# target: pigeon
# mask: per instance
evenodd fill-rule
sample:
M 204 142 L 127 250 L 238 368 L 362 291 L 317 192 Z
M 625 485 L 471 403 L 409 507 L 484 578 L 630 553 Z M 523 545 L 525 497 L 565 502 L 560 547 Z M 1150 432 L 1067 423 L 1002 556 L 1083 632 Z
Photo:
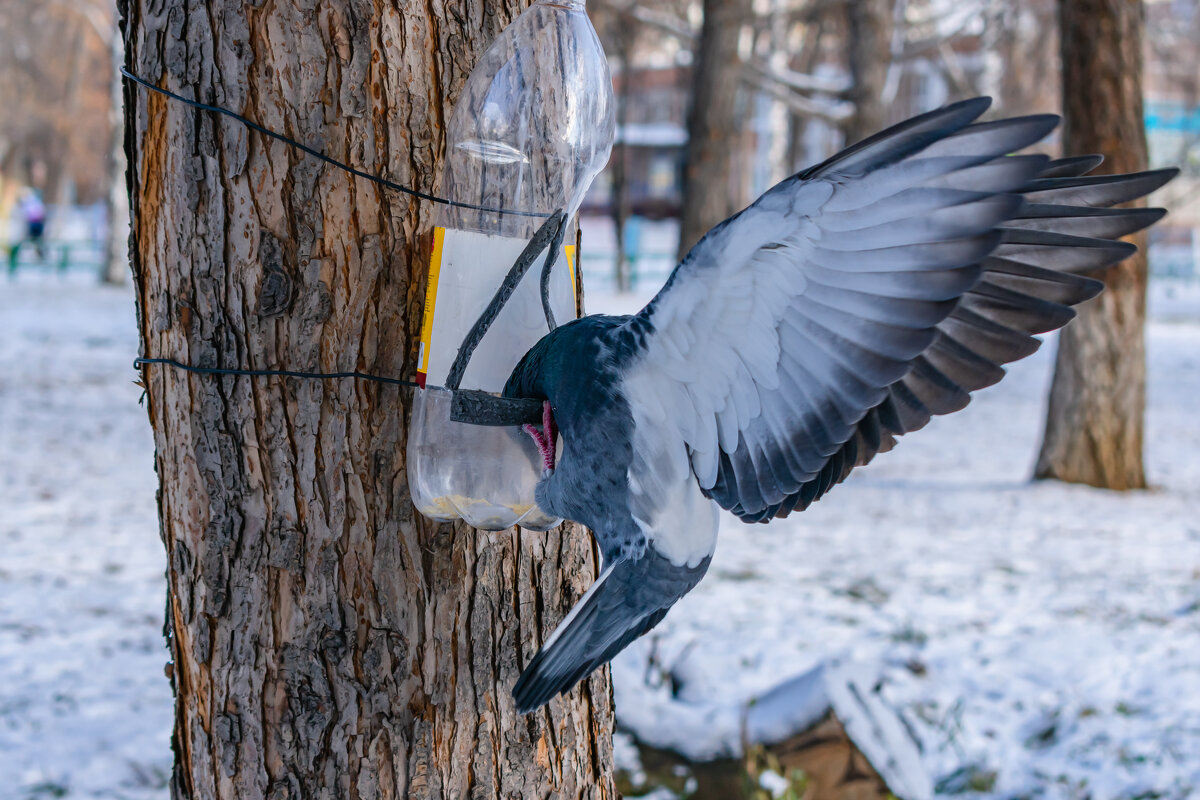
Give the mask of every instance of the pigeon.
M 936 416 L 965 408 L 972 392 L 1000 381 L 1003 365 L 1032 354 L 1041 342 L 1032 335 L 1060 328 L 1075 316 L 1072 307 L 1100 293 L 1103 283 L 1084 274 L 1115 264 L 1137 250 L 1119 238 L 1157 222 L 1165 210 L 1111 207 L 1146 195 L 1172 179 L 1177 169 L 1088 177 L 1102 156 L 1060 158 L 1016 153 L 1046 137 L 1060 121 L 1052 114 L 978 122 L 991 100 L 977 97 L 920 115 L 877 134 L 774 186 L 744 210 L 714 227 L 693 247 L 645 309 L 631 316 L 590 315 L 557 327 L 533 346 L 512 371 L 503 396 L 541 400 L 546 413 L 542 430 L 528 425 L 547 466 L 534 495 L 543 511 L 590 527 L 603 557 L 600 575 L 527 665 L 512 690 L 518 711 L 531 712 L 572 687 L 660 622 L 671 607 L 703 578 L 714 554 L 720 507 L 749 523 L 766 522 L 805 509 L 851 473 Z

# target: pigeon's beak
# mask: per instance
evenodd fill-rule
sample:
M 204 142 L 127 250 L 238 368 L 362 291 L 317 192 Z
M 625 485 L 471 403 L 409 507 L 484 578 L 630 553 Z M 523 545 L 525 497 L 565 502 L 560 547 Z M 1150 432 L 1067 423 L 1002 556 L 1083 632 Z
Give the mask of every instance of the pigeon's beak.
M 543 404 L 543 418 L 541 430 L 531 424 L 526 424 L 521 427 L 535 442 L 543 461 L 543 478 L 548 477 L 555 469 L 558 429 L 553 417 L 553 411 L 550 403 L 547 399 Z

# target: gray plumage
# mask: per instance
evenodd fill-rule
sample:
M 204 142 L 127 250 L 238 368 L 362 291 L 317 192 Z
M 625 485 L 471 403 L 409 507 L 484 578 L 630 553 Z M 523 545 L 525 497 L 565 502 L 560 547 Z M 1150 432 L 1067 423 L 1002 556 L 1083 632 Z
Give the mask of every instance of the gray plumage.
M 805 508 L 903 435 L 968 404 L 971 392 L 1001 380 L 1003 365 L 1032 353 L 1040 343 L 1032 335 L 1061 327 L 1074 316 L 1073 306 L 1099 293 L 1102 283 L 1083 274 L 1114 264 L 1134 252 L 1134 246 L 1116 240 L 1161 218 L 1159 209 L 1111 209 L 1160 187 L 1176 173 L 1172 169 L 1121 176 L 1087 176 L 1100 157 L 1049 158 L 1038 155 L 1009 155 L 1043 138 L 1059 121 L 1049 114 L 974 124 L 989 102 L 979 98 L 930 112 L 889 129 L 775 186 L 744 211 L 715 227 L 696 245 L 645 309 L 633 317 L 589 317 L 561 326 L 530 350 L 507 382 L 505 395 L 549 400 L 565 444 L 555 470 L 538 485 L 536 499 L 544 511 L 587 524 L 605 556 L 602 575 L 528 666 L 514 690 L 519 710 L 529 711 L 573 685 L 652 627 L 704 574 L 716 543 L 715 503 L 749 522 L 764 522 Z

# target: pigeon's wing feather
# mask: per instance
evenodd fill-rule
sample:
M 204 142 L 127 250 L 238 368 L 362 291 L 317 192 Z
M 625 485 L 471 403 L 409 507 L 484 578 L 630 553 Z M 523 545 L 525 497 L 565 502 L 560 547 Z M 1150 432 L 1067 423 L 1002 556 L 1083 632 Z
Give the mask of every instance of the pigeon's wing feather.
M 1062 326 L 1074 316 L 1071 306 L 1098 294 L 1103 284 L 1081 273 L 1105 267 L 1132 254 L 1136 248 L 1125 242 L 1107 241 L 1143 229 L 1164 216 L 1165 210 L 1150 208 L 1123 209 L 1027 203 L 1004 227 L 1002 245 L 980 264 L 984 268 L 977 284 L 964 294 L 948 317 L 935 327 L 936 335 L 929 347 L 913 360 L 912 371 L 889 387 L 883 402 L 869 410 L 840 451 L 825 464 L 819 475 L 791 496 L 754 512 L 734 504 L 731 509 L 748 521 L 764 521 L 807 507 L 857 467 L 893 447 L 897 436 L 920 429 L 936 414 L 950 413 L 968 404 L 970 393 L 995 383 L 1005 374 L 1001 366 L 1033 353 L 1041 344 L 1033 335 Z M 1109 175 L 1097 178 L 1095 183 L 1112 189 L 1104 203 L 1123 202 L 1159 187 L 1177 174 L 1173 169 L 1125 176 L 1114 182 Z M 1099 157 L 1080 157 L 1051 162 L 1033 185 L 1054 188 L 1052 177 L 1072 177 L 1101 163 Z M 1074 193 L 1082 184 L 1073 180 L 1062 188 Z M 735 473 L 732 460 L 722 468 L 723 474 Z
M 658 296 L 625 326 L 637 355 L 625 377 L 625 391 L 635 418 L 634 461 L 629 473 L 635 506 L 652 507 L 680 466 L 670 455 L 680 453 L 704 490 L 721 505 L 750 521 L 782 516 L 813 501 L 901 433 L 918 428 L 932 415 L 965 407 L 971 390 L 997 381 L 1001 365 L 1031 351 L 1029 333 L 1061 326 L 1073 315 L 1068 306 L 1096 293 L 1098 284 L 1075 273 L 1113 263 L 1128 254 L 1130 246 L 1107 239 L 1153 219 L 1153 213 L 1118 220 L 1088 209 L 1139 195 L 1162 181 L 1154 173 L 1117 179 L 1077 177 L 1090 160 L 1052 162 L 1042 156 L 1007 156 L 1048 134 L 1057 118 L 1040 115 L 971 125 L 987 105 L 977 100 L 949 106 L 890 129 L 773 188 L 746 210 L 713 229 L 686 257 Z M 1058 227 L 1054 219 L 1094 219 Z M 1078 215 L 1062 207 L 1089 206 Z
M 570 689 L 580 680 L 608 661 L 631 642 L 657 625 L 672 605 L 700 581 L 711 559 L 706 558 L 694 566 L 678 566 L 650 547 L 641 558 L 619 560 L 607 567 L 596 582 L 570 612 L 523 671 L 513 690 L 518 712 L 525 713 L 539 707 L 557 695 Z

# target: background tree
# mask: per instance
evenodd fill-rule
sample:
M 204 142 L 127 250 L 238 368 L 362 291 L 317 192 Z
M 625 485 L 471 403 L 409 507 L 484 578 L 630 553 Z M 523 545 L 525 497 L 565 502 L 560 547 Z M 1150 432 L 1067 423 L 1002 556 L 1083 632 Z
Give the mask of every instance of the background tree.
M 616 106 L 617 139 L 614 143 L 607 171 L 609 178 L 609 213 L 615 233 L 614 282 L 617 290 L 623 292 L 631 288 L 629 262 L 624 244 L 626 239 L 626 224 L 632 212 L 628 181 L 628 134 L 630 81 L 634 74 L 633 59 L 640 27 L 631 18 L 626 7 L 598 3 L 592 11 L 593 21 L 610 62 L 614 77 L 614 95 Z
M 1062 106 L 1057 86 L 1050 78 L 1058 68 L 1058 40 L 1056 4 L 1054 0 L 1017 0 L 1013 2 L 996 3 L 989 6 L 984 35 L 985 46 L 995 54 L 998 66 L 995 110 L 1000 114 L 1016 114 L 1040 112 L 1057 113 Z
M 167 620 L 176 701 L 174 798 L 610 798 L 616 795 L 610 777 L 612 712 L 607 670 L 536 715 L 517 717 L 509 693 L 521 667 L 594 578 L 597 558 L 584 532 L 575 526 L 543 534 L 514 530 L 493 534 L 426 521 L 414 513 L 406 483 L 404 454 L 410 390 L 362 383 L 194 376 L 154 367 L 146 372 L 149 417 L 155 435 L 161 529 L 169 563 Z M 125 136 L 134 223 L 132 257 L 142 352 L 202 365 L 412 374 L 434 209 L 322 164 L 223 117 L 214 117 L 127 85 Z M 122 0 L 127 62 L 134 72 L 189 97 L 224 105 L 358 167 L 426 191 L 435 191 L 446 115 L 478 55 L 524 5 L 523 0 L 445 0 L 432 7 L 418 0 L 223 5 L 215 12 L 181 0 Z
M 733 178 L 732 167 L 736 153 L 735 140 L 740 130 L 735 117 L 741 62 L 738 51 L 740 32 L 747 12 L 744 0 L 703 0 L 703 19 L 698 46 L 694 54 L 694 71 L 687 126 L 688 134 L 684 160 L 683 198 L 678 253 L 681 259 L 708 229 L 746 205 Z
M 110 180 L 106 196 L 109 227 L 104 259 L 100 272 L 101 281 L 110 284 L 123 284 L 129 280 L 129 250 L 128 246 L 130 229 L 129 196 L 124 178 L 127 166 L 124 148 L 124 121 L 122 117 L 122 105 L 123 77 L 119 70 L 124 61 L 124 47 L 120 29 L 113 25 L 111 37 L 111 57 L 113 67 L 111 85 L 113 102 L 108 115 L 110 126 L 109 176 Z
M 1136 235 L 1139 253 L 1104 272 L 1106 291 L 1080 308 L 1079 317 L 1061 332 L 1043 442 L 1035 470 L 1036 478 L 1052 478 L 1112 489 L 1144 489 L 1143 434 L 1145 407 L 1145 321 L 1148 272 L 1144 234 Z M 1097 172 L 1121 173 L 1145 170 L 1147 162 L 1142 85 L 1144 9 L 1140 0 L 1059 0 L 1063 111 L 1063 149 L 1067 154 L 1104 153 L 1107 159 Z
M 13 181 L 29 182 L 32 164 L 44 164 L 45 182 L 40 188 L 47 203 L 92 202 L 103 199 L 108 188 L 107 160 L 112 139 L 106 116 L 111 104 L 112 3 L 101 0 L 56 0 L 31 4 L 22 0 L 0 0 L 0 104 L 0 174 Z
M 883 129 L 888 120 L 884 91 L 891 60 L 891 46 L 895 0 L 850 0 L 846 3 L 847 25 L 847 54 L 852 84 L 847 96 L 854 105 L 854 112 L 844 124 L 846 144 L 857 142 Z

